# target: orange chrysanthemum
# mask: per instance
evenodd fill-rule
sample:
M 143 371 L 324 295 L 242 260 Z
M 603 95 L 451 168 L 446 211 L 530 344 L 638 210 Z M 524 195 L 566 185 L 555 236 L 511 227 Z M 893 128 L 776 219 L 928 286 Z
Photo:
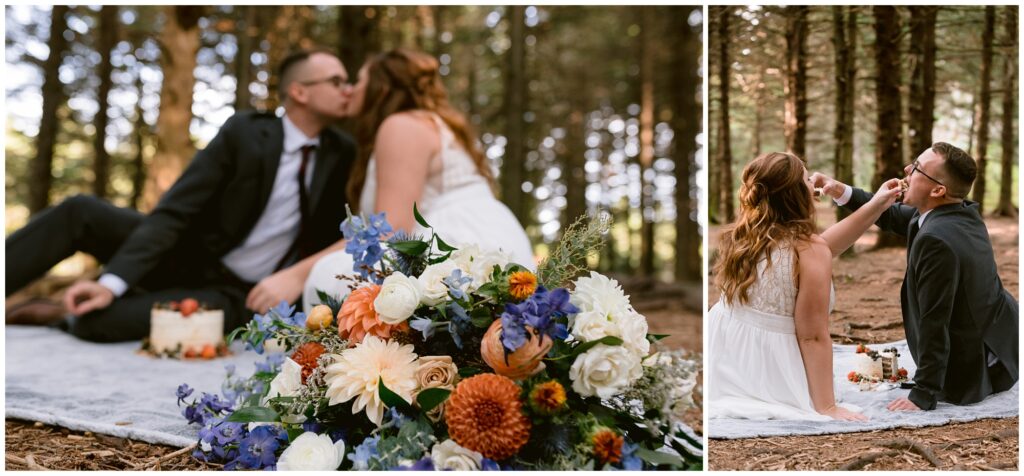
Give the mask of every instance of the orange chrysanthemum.
M 397 326 L 386 324 L 379 319 L 373 304 L 381 289 L 380 285 L 372 284 L 353 291 L 344 302 L 338 314 L 338 328 L 340 337 L 348 340 L 353 345 L 361 342 L 366 335 L 373 335 L 388 340 L 394 330 L 403 328 L 407 325 L 406 321 Z
M 510 294 L 515 298 L 519 300 L 523 300 L 527 298 L 535 292 L 537 287 L 537 277 L 532 273 L 528 271 L 518 271 L 510 275 L 508 279 Z
M 557 380 L 552 380 L 534 386 L 529 395 L 529 403 L 532 408 L 539 413 L 545 415 L 552 415 L 563 409 L 567 399 L 564 387 Z
M 530 421 L 523 413 L 519 399 L 520 387 L 506 377 L 494 374 L 480 374 L 461 381 L 452 393 L 446 403 L 445 417 L 450 437 L 462 447 L 481 453 L 485 457 L 495 460 L 501 460 L 514 455 L 529 439 L 531 425 Z
M 592 439 L 594 454 L 598 461 L 603 464 L 620 462 L 622 456 L 623 438 L 612 430 L 607 428 L 602 428 L 594 433 Z
M 302 383 L 305 384 L 308 377 L 318 366 L 318 359 L 325 351 L 324 346 L 316 342 L 308 342 L 299 347 L 290 358 L 302 367 L 301 376 Z

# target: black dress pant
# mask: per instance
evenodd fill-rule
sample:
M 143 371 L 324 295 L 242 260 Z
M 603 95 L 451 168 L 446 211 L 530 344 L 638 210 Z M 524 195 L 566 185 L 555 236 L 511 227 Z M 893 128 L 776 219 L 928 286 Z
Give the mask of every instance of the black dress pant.
M 252 285 L 242 281 L 221 265 L 218 258 L 194 259 L 194 254 L 179 250 L 166 257 L 134 287 L 112 302 L 110 306 L 73 319 L 68 330 L 79 338 L 97 342 L 115 342 L 141 339 L 149 334 L 150 312 L 154 303 L 193 298 L 213 308 L 222 309 L 225 315 L 225 331 L 229 332 L 248 321 L 252 314 L 245 309 L 245 298 Z M 102 263 L 108 262 L 145 216 L 137 211 L 118 207 L 93 196 L 78 195 L 40 213 L 25 226 L 6 239 L 6 296 L 10 295 L 42 276 L 56 264 L 79 251 L 90 254 Z

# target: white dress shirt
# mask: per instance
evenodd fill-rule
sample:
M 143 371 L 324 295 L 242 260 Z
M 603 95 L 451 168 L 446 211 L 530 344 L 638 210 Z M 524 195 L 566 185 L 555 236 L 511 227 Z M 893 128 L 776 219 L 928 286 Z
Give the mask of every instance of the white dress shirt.
M 282 153 L 271 193 L 266 206 L 250 233 L 241 245 L 227 253 L 222 259 L 223 264 L 243 280 L 254 283 L 272 274 L 276 265 L 291 246 L 298 234 L 301 215 L 299 199 L 299 188 L 296 180 L 302 160 L 301 147 L 309 145 L 319 146 L 319 137 L 308 137 L 291 122 L 286 114 L 282 119 L 284 136 Z M 97 281 L 112 291 L 115 296 L 121 296 L 127 289 L 127 285 L 122 278 L 106 272 Z M 315 150 L 306 168 L 305 184 L 308 190 L 312 180 L 316 154 Z

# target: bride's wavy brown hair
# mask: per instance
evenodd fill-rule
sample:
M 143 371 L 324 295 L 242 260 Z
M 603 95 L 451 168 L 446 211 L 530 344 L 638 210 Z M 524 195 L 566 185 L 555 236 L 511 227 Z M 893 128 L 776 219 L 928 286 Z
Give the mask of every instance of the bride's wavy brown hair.
M 368 83 L 362 108 L 356 121 L 355 132 L 358 145 L 357 161 L 353 166 L 346 189 L 347 196 L 354 209 L 358 209 L 360 196 L 365 183 L 369 159 L 372 154 L 377 133 L 384 120 L 390 115 L 406 111 L 420 110 L 432 112 L 440 117 L 472 159 L 481 175 L 493 186 L 494 177 L 483 153 L 476 145 L 475 135 L 465 117 L 451 106 L 439 72 L 439 63 L 433 56 L 417 51 L 399 48 L 379 54 L 367 61 Z
M 792 153 L 772 152 L 757 157 L 744 168 L 739 192 L 740 206 L 739 216 L 735 222 L 724 229 L 720 236 L 719 254 L 715 269 L 717 284 L 727 303 L 733 303 L 737 300 L 744 305 L 749 301 L 748 290 L 757 278 L 757 263 L 762 256 L 768 257 L 770 266 L 770 251 L 774 246 L 793 245 L 808 241 L 815 231 L 813 197 L 803 179 L 804 163 Z

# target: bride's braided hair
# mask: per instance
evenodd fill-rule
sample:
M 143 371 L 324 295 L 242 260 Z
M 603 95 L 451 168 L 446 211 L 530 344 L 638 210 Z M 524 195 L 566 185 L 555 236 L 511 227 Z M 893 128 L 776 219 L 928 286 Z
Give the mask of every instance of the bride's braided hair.
M 358 209 L 360 196 L 365 183 L 368 163 L 373 151 L 377 133 L 384 120 L 392 114 L 407 111 L 422 110 L 437 114 L 453 133 L 456 139 L 474 161 L 480 174 L 493 185 L 494 177 L 486 158 L 477 145 L 475 136 L 465 117 L 451 106 L 439 73 L 439 62 L 433 56 L 417 51 L 399 48 L 376 55 L 365 63 L 369 79 L 362 108 L 358 113 L 355 133 L 359 148 L 356 162 L 351 170 L 346 192 L 353 209 Z
M 714 268 L 718 286 L 726 302 L 732 304 L 737 300 L 744 305 L 749 301 L 748 290 L 757 278 L 757 264 L 762 256 L 768 257 L 770 266 L 770 250 L 774 247 L 808 241 L 815 232 L 813 197 L 803 178 L 804 163 L 792 153 L 772 152 L 757 157 L 744 168 L 742 175 L 742 184 L 739 191 L 740 209 L 738 219 L 721 232 L 717 261 Z

